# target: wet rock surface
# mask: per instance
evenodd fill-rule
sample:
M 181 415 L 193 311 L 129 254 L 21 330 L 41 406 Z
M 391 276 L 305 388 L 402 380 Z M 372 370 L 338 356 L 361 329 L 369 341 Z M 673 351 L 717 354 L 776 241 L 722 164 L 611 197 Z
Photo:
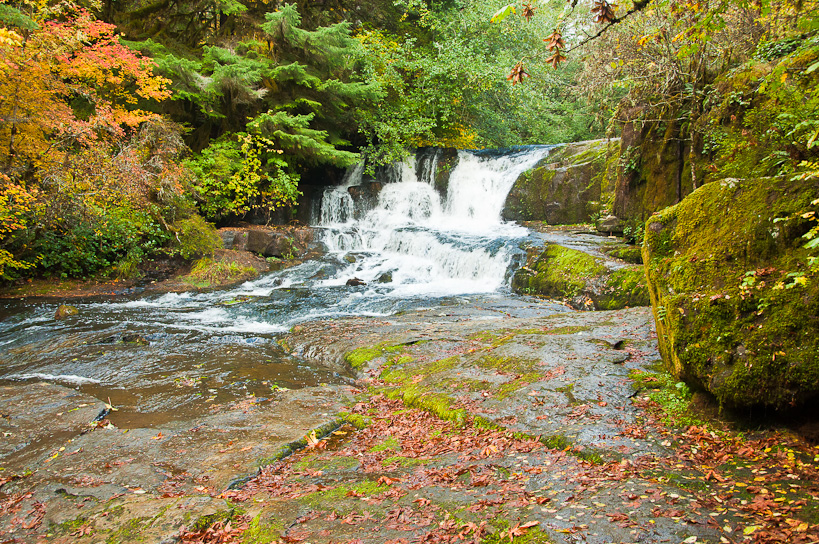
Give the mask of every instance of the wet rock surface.
M 23 457 L 4 449 L 0 477 L 0 537 L 31 542 L 205 542 L 208 534 L 225 542 L 568 542 L 750 542 L 765 534 L 800 544 L 816 537 L 814 497 L 819 496 L 817 463 L 796 438 L 779 433 L 751 433 L 743 438 L 692 424 L 677 429 L 664 423 L 649 390 L 660 380 L 652 373 L 659 358 L 652 316 L 648 307 L 602 312 L 576 312 L 561 304 L 529 298 L 484 297 L 383 318 L 351 318 L 297 325 L 280 342 L 293 355 L 331 367 L 356 366 L 361 377 L 355 387 L 315 387 L 213 407 L 213 413 L 152 428 L 118 428 L 116 412 L 90 426 L 105 405 L 63 387 L 34 384 L 3 388 L 0 411 L 15 423 L 26 405 L 32 432 L 16 443 L 34 444 L 39 429 L 46 441 Z M 55 413 L 72 414 L 56 436 L 45 432 Z
M 4 438 L 0 451 L 0 532 L 4 542 L 16 538 L 23 542 L 35 542 L 49 532 L 72 543 L 77 535 L 70 535 L 90 519 L 98 520 L 94 533 L 110 530 L 101 541 L 113 536 L 113 542 L 158 542 L 176 535 L 185 522 L 225 508 L 225 501 L 215 498 L 230 485 L 257 474 L 258 467 L 292 451 L 291 443 L 301 441 L 307 432 L 315 428 L 332 430 L 343 407 L 349 403 L 349 389 L 329 386 L 279 392 L 266 399 L 252 397 L 227 405 L 214 405 L 211 413 L 192 420 L 177 421 L 159 427 L 125 428 L 116 427 L 116 412 L 107 413 L 106 404 L 68 388 L 44 383 L 0 388 L 0 408 Z M 133 537 L 115 536 L 125 526 L 133 527 Z

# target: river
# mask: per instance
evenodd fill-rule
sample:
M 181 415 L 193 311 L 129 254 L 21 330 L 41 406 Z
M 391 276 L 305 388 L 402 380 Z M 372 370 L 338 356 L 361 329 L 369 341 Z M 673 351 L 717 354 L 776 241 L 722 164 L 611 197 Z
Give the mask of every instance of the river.
M 350 169 L 342 185 L 326 189 L 313 222 L 326 251 L 324 257 L 260 277 L 230 290 L 73 301 L 80 315 L 59 321 L 53 318 L 58 303 L 30 301 L 0 303 L 0 384 L 42 380 L 76 387 L 119 408 L 116 423 L 121 426 L 153 425 L 206 410 L 208 406 L 247 396 L 263 397 L 278 388 L 295 388 L 349 380 L 351 376 L 289 356 L 278 343 L 279 336 L 300 322 L 346 316 L 389 316 L 405 310 L 473 303 L 477 300 L 508 297 L 510 278 L 526 252 L 522 248 L 533 236 L 526 228 L 501 220 L 503 203 L 516 178 L 548 154 L 550 147 L 539 146 L 494 152 L 460 151 L 444 194 L 435 188 L 435 153 L 381 170 L 377 180 L 363 176 L 363 165 Z M 352 197 L 374 182 L 380 189 L 372 199 Z M 365 285 L 346 285 L 354 277 Z

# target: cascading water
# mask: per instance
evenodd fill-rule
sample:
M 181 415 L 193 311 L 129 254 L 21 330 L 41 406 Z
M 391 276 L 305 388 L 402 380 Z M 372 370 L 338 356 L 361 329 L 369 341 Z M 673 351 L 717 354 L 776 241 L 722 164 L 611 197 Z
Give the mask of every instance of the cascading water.
M 80 316 L 63 321 L 53 319 L 56 304 L 32 301 L 0 303 L 0 382 L 13 383 L 36 378 L 76 386 L 102 400 L 109 396 L 120 408 L 117 418 L 132 417 L 139 425 L 207 410 L 210 402 L 223 402 L 252 393 L 262 397 L 273 386 L 293 388 L 341 379 L 328 369 L 314 368 L 282 352 L 275 340 L 297 322 L 351 315 L 387 316 L 401 310 L 438 305 L 450 297 L 501 291 L 507 283 L 512 258 L 523 253 L 517 246 L 529 233 L 524 228 L 502 222 L 499 216 L 506 196 L 517 177 L 548 153 L 548 148 L 536 147 L 503 154 L 459 153 L 444 199 L 435 187 L 437 151 L 422 156 L 416 163 L 403 163 L 384 170 L 377 180 L 365 181 L 363 165 L 351 169 L 342 185 L 325 190 L 317 227 L 328 251 L 325 256 L 230 289 L 205 293 L 171 294 L 113 301 L 76 301 Z M 364 286 L 348 287 L 345 282 L 354 277 L 366 282 Z
M 363 213 L 356 211 L 350 188 L 364 186 L 361 167 L 352 171 L 342 186 L 326 190 L 323 196 L 320 221 L 323 241 L 330 253 L 355 261 L 323 283 L 337 286 L 353 276 L 367 283 L 380 282 L 384 296 L 446 295 L 494 292 L 504 285 L 513 252 L 507 242 L 527 235 L 525 229 L 502 222 L 500 216 L 506 196 L 519 175 L 532 167 L 548 152 L 548 148 L 536 147 L 504 155 L 484 156 L 460 150 L 457 164 L 450 174 L 447 195 L 443 202 L 434 187 L 436 155 L 419 160 L 419 173 L 409 161 L 393 168 L 394 182 L 385 184 L 378 197 L 377 205 Z

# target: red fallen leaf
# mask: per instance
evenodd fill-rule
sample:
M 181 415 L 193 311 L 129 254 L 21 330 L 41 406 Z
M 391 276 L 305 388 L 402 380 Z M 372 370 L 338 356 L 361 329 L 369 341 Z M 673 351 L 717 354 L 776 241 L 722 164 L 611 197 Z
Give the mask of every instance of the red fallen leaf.
M 547 497 L 535 497 L 535 502 L 540 505 L 545 504 L 551 501 L 551 498 Z
M 386 476 L 381 476 L 377 481 L 378 484 L 387 485 L 385 486 L 390 486 L 395 483 L 400 482 L 400 478 L 393 478 Z
M 431 502 L 429 499 L 423 498 L 418 498 L 411 502 L 416 503 L 418 503 L 421 508 L 428 506 Z
M 628 521 L 628 518 L 629 519 L 627 515 L 623 513 L 614 513 L 610 514 L 606 514 L 610 521 L 611 522 L 624 521 Z
M 717 474 L 713 471 L 708 471 L 706 475 L 705 476 L 705 480 L 713 480 L 722 483 L 726 481 L 726 479 Z
M 508 534 L 510 541 L 514 541 L 514 537 L 521 536 L 525 534 L 529 528 L 539 525 L 540 521 L 530 521 L 523 524 L 519 524 L 512 528 L 510 528 Z
M 76 531 L 72 532 L 69 536 L 83 537 L 84 536 L 93 534 L 93 528 L 88 524 L 82 524 Z

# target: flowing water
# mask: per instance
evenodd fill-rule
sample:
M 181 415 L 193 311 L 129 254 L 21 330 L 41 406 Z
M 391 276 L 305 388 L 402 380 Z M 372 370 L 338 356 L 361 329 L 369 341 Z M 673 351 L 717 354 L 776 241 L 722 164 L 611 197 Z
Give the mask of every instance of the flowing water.
M 120 407 L 118 425 L 149 425 L 201 411 L 209 405 L 252 395 L 263 397 L 276 388 L 295 388 L 324 383 L 338 383 L 346 378 L 329 369 L 315 367 L 287 355 L 276 342 L 280 335 L 302 321 L 345 316 L 388 316 L 402 310 L 458 303 L 472 297 L 505 294 L 511 275 L 524 253 L 518 246 L 530 235 L 527 229 L 500 220 L 503 203 L 516 178 L 548 154 L 548 147 L 533 147 L 502 153 L 460 152 L 444 196 L 434 187 L 436 155 L 432 153 L 385 170 L 375 181 L 365 179 L 362 166 L 350 170 L 343 184 L 325 190 L 315 222 L 319 239 L 327 248 L 325 256 L 223 291 L 73 302 L 80 314 L 58 322 L 53 318 L 57 303 L 0 302 L 0 381 L 11 383 L 38 379 L 74 386 Z M 366 285 L 346 286 L 353 277 Z

